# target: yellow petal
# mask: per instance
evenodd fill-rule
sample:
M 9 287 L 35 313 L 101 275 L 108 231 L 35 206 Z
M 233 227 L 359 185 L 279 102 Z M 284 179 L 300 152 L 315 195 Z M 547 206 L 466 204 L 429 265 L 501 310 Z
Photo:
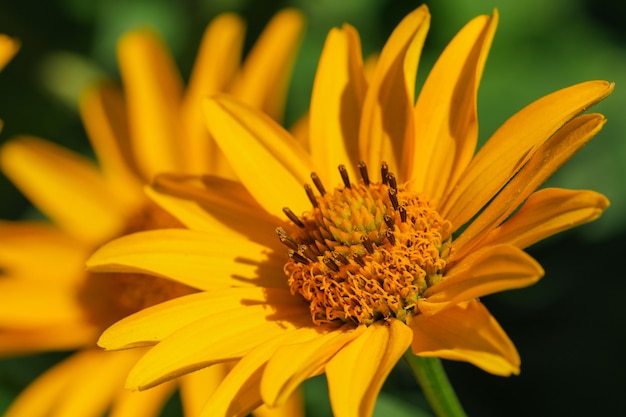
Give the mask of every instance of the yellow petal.
M 544 182 L 575 153 L 600 131 L 605 122 L 604 116 L 597 114 L 588 114 L 574 119 L 561 128 L 548 142 L 544 143 L 522 168 L 515 175 L 504 188 L 472 222 L 455 241 L 456 252 L 451 256 L 461 257 L 472 249 L 479 240 L 503 221 L 536 189 Z
M 303 14 L 294 9 L 285 9 L 275 15 L 268 24 L 248 55 L 242 67 L 240 75 L 230 93 L 253 107 L 261 110 L 275 120 L 279 121 L 282 117 L 285 103 L 285 97 L 289 83 L 289 76 L 293 67 L 304 24 Z
M 4 357 L 49 351 L 65 351 L 93 345 L 101 329 L 95 327 L 92 323 L 84 321 L 77 322 L 73 320 L 68 322 L 62 322 L 53 324 L 42 322 L 36 327 L 29 328 L 9 329 L 5 328 L 0 331 L 0 357 Z
M 469 163 L 475 151 L 478 135 L 477 108 L 477 91 L 489 49 L 494 35 L 498 20 L 498 14 L 495 10 L 493 17 L 479 16 L 468 23 L 454 38 L 445 49 L 430 72 L 420 93 L 414 110 L 415 124 L 415 137 L 405 145 L 406 169 L 406 179 L 411 181 L 410 188 L 425 193 L 433 200 L 439 200 L 448 183 L 455 182 L 462 171 Z
M 0 70 L 2 70 L 6 65 L 14 56 L 17 52 L 20 46 L 20 42 L 4 34 L 0 34 Z
M 230 368 L 227 364 L 215 364 L 210 367 L 202 369 L 186 375 L 182 377 L 178 380 L 180 384 L 180 394 L 184 415 L 194 417 L 199 416 L 207 400 L 220 385 L 226 376 Z
M 176 377 L 210 365 L 239 359 L 255 347 L 262 343 L 311 323 L 310 313 L 306 307 L 272 309 L 265 305 L 251 305 L 200 318 L 174 333 L 149 350 L 137 363 L 129 374 L 126 386 L 133 389 L 146 389 Z
M 122 389 L 119 390 L 107 417 L 154 417 L 159 416 L 166 402 L 173 393 L 176 387 L 174 383 L 163 384 L 150 390 L 141 392 Z
M 353 330 L 347 325 L 341 328 L 310 341 L 280 347 L 272 355 L 266 366 L 261 384 L 261 394 L 265 404 L 271 407 L 282 405 L 303 381 L 316 374 L 319 369 L 323 369 L 329 360 L 348 343 L 360 335 L 365 329 L 365 325 Z
M 186 172 L 210 174 L 218 174 L 222 171 L 225 161 L 221 152 L 215 143 L 210 137 L 206 128 L 202 111 L 202 99 L 216 93 L 228 90 L 239 68 L 245 32 L 245 25 L 241 18 L 231 13 L 225 13 L 216 17 L 207 27 L 202 38 L 183 103 L 181 113 L 183 131 L 179 137 L 181 150 Z
M 119 232 L 125 219 L 125 207 L 116 200 L 115 196 L 105 183 L 95 166 L 86 159 L 78 155 L 51 143 L 32 137 L 20 137 L 6 143 L 0 151 L 0 164 L 7 175 L 33 203 L 63 229 L 84 241 L 91 242 L 100 242 Z
M 164 339 L 179 329 L 192 323 L 200 318 L 252 304 L 267 304 L 269 299 L 273 306 L 279 305 L 289 307 L 302 305 L 302 300 L 292 295 L 287 289 L 283 290 L 255 287 L 243 287 L 201 292 L 173 299 L 150 307 L 128 316 L 112 325 L 101 336 L 97 344 L 108 349 L 123 349 L 136 346 L 153 344 Z
M 492 374 L 506 376 L 519 373 L 520 359 L 515 347 L 504 331 L 483 305 L 478 301 L 472 301 L 454 306 L 432 316 L 421 314 L 412 317 L 408 324 L 412 328 L 414 334 L 411 346 L 413 353 L 420 356 L 441 358 L 468 362 Z
M 82 120 L 104 176 L 116 191 L 116 198 L 125 200 L 128 205 L 135 205 L 143 200 L 140 190 L 139 174 L 130 144 L 128 121 L 126 117 L 126 106 L 120 90 L 114 85 L 110 83 L 100 83 L 85 90 L 81 95 L 79 105 Z
M 337 167 L 341 164 L 345 165 L 351 178 L 356 179 L 356 167 L 359 160 L 358 135 L 361 113 L 366 87 L 359 35 L 352 26 L 344 25 L 343 29 L 333 28 L 327 36 L 317 68 L 310 105 L 310 142 L 311 154 L 317 168 L 316 172 L 323 181 L 329 184 L 334 184 L 338 178 Z
M 369 167 L 379 167 L 383 160 L 389 164 L 390 171 L 397 173 L 401 163 L 403 147 L 406 137 L 413 134 L 413 112 L 415 81 L 420 53 L 429 27 L 430 17 L 427 7 L 423 5 L 405 17 L 391 34 L 382 51 L 372 78 L 364 101 L 359 134 L 361 157 Z
M 235 286 L 256 285 L 274 287 L 286 287 L 286 282 L 281 263 L 271 262 L 267 248 L 253 242 L 226 235 L 218 235 L 184 229 L 162 229 L 127 235 L 110 242 L 97 250 L 87 262 L 88 269 L 97 272 L 122 272 L 145 273 L 171 279 L 196 288 L 205 290 Z M 266 273 L 259 275 L 260 266 L 267 269 Z
M 473 253 L 452 267 L 441 282 L 427 289 L 423 299 L 418 300 L 418 307 L 421 313 L 428 315 L 435 314 L 460 302 L 488 295 L 497 292 L 531 285 L 538 281 L 543 275 L 543 270 L 539 264 L 522 250 L 511 245 L 488 246 Z
M 84 278 L 84 261 L 91 251 L 90 247 L 46 223 L 34 222 L 10 222 L 0 221 L 0 269 L 4 275 L 25 282 L 30 282 L 34 286 L 41 282 L 52 282 L 59 286 L 80 283 Z M 61 258 L 64 262 L 58 262 Z M 38 262 L 33 262 L 34 258 Z M 54 268 L 49 267 L 54 264 Z
M 452 192 L 442 203 L 440 213 L 451 222 L 455 228 L 459 228 L 475 215 L 509 180 L 535 153 L 540 146 L 565 124 L 577 115 L 609 95 L 613 89 L 613 84 L 603 81 L 591 81 L 572 86 L 550 94 L 530 104 L 510 118 L 500 127 L 481 149 L 464 172 Z
M 200 177 L 184 175 L 168 174 L 163 174 L 156 177 L 154 184 L 154 189 L 163 193 L 182 198 L 167 201 L 161 196 L 156 203 L 164 203 L 166 210 L 188 225 L 189 220 L 193 222 L 191 229 L 209 231 L 213 233 L 226 233 L 263 244 L 280 252 L 284 252 L 284 247 L 278 244 L 278 239 L 273 239 L 277 225 L 282 224 L 282 220 L 268 214 L 254 199 L 241 183 L 213 176 L 204 176 Z M 193 201 L 195 207 L 183 204 L 185 200 Z M 198 208 L 203 209 L 198 214 Z
M 288 330 L 281 334 L 260 343 L 244 356 L 233 368 L 208 401 L 200 417 L 209 417 L 241 415 L 245 415 L 261 404 L 260 384 L 265 366 L 270 357 L 280 346 L 301 343 L 314 340 L 324 334 L 324 329 L 317 326 L 311 326 L 292 330 Z
M 179 172 L 183 167 L 177 139 L 179 133 L 178 124 L 182 90 L 182 81 L 173 61 L 166 48 L 156 34 L 147 30 L 138 30 L 125 34 L 118 43 L 118 61 L 128 106 L 128 115 L 133 151 L 136 156 L 137 163 L 144 179 L 148 181 L 156 174 L 163 171 Z
M 334 415 L 338 417 L 359 416 L 371 416 L 376 398 L 387 376 L 411 343 L 412 332 L 404 323 L 393 319 L 387 322 L 378 322 L 368 327 L 359 337 L 348 344 L 332 358 L 326 367 L 330 398 Z
M 314 170 L 308 154 L 285 130 L 267 116 L 226 96 L 222 96 L 217 99 L 206 100 L 204 108 L 208 129 L 230 162 L 238 177 L 258 203 L 274 216 L 284 219 L 283 207 L 288 206 L 296 213 L 300 213 L 310 208 L 311 204 L 303 189 L 303 185 Z
M 253 417 L 305 417 L 305 407 L 302 389 L 298 389 L 288 398 L 285 401 L 280 407 L 269 407 L 263 404 L 252 412 Z
M 521 248 L 527 247 L 552 235 L 598 218 L 610 204 L 606 197 L 593 191 L 578 191 L 555 188 L 551 188 L 538 191 L 532 194 L 520 209 L 510 218 L 486 236 L 480 243 L 484 245 L 491 245 L 505 243 L 511 244 Z

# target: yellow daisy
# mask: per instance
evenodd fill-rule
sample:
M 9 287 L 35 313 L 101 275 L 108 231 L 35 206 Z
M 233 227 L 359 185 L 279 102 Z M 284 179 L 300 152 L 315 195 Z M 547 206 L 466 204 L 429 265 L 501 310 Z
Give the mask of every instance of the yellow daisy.
M 197 369 L 239 360 L 204 407 L 202 416 L 240 416 L 262 402 L 270 407 L 281 405 L 304 379 L 325 374 L 335 416 L 369 416 L 385 378 L 403 354 L 420 374 L 430 362 L 415 362 L 430 357 L 466 361 L 496 375 L 519 374 L 520 359 L 514 345 L 478 297 L 535 283 L 543 274 L 541 266 L 522 249 L 559 231 L 596 219 L 609 204 L 605 197 L 595 192 L 537 188 L 603 127 L 603 115 L 581 113 L 610 94 L 614 85 L 603 81 L 584 82 L 545 96 L 515 114 L 476 152 L 478 132 L 476 101 L 477 89 L 499 15 L 475 17 L 455 36 L 434 65 L 417 98 L 413 97 L 418 59 L 429 24 L 429 12 L 424 5 L 406 16 L 389 37 L 370 78 L 364 75 L 358 34 L 349 24 L 329 32 L 319 63 L 310 104 L 309 152 L 267 116 L 232 98 L 218 96 L 204 103 L 207 126 L 237 175 L 239 182 L 209 176 L 162 175 L 155 181 L 153 199 L 189 227 L 131 234 L 100 248 L 87 263 L 94 272 L 148 273 L 203 290 L 149 308 L 121 320 L 103 333 L 98 344 L 110 350 L 152 346 L 128 375 L 127 387 L 143 390 Z
M 79 349 L 76 353 L 52 368 L 29 386 L 12 405 L 5 416 L 100 416 L 109 408 L 111 416 L 148 416 L 158 414 L 162 404 L 175 388 L 174 384 L 166 385 L 153 393 L 131 394 L 123 388 L 125 375 L 141 353 L 135 351 L 108 353 L 96 347 L 97 338 L 102 330 L 119 319 L 148 306 L 197 290 L 191 287 L 151 276 L 85 273 L 85 261 L 95 248 L 115 237 L 136 231 L 182 225 L 144 196 L 143 187 L 158 171 L 210 172 L 225 179 L 232 175 L 205 128 L 200 98 L 218 92 L 227 92 L 278 119 L 281 115 L 289 76 L 303 25 L 301 13 L 287 9 L 274 17 L 242 64 L 240 60 L 245 28 L 241 19 L 228 13 L 217 17 L 206 29 L 189 83 L 186 90 L 172 58 L 156 34 L 146 30 L 133 31 L 123 36 L 118 44 L 118 55 L 124 91 L 108 82 L 87 90 L 80 100 L 81 114 L 99 164 L 44 140 L 32 137 L 20 137 L 7 142 L 0 151 L 0 163 L 4 172 L 19 188 L 52 222 L 0 222 L 0 354 L 4 356 L 56 350 Z M 227 369 L 226 365 L 181 380 L 181 393 L 186 415 L 195 416 L 207 393 L 222 379 Z M 278 415 L 299 415 L 299 404 L 294 400 L 292 409 L 285 408 Z

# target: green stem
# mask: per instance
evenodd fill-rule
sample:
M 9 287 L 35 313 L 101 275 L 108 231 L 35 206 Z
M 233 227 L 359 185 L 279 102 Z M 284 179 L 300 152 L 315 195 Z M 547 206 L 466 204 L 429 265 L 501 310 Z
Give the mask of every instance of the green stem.
M 441 362 L 438 358 L 421 357 L 413 354 L 409 349 L 404 356 L 422 389 L 426 398 L 438 417 L 465 417 L 466 415 L 449 381 Z

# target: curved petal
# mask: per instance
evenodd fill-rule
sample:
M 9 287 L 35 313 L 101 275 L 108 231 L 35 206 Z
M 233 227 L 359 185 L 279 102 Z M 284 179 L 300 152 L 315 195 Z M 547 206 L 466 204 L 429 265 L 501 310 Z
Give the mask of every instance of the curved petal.
M 326 373 L 328 381 L 330 398 L 334 415 L 338 417 L 355 416 L 368 416 L 372 414 L 376 398 L 388 374 L 406 351 L 411 342 L 413 336 L 411 330 L 403 323 L 398 320 L 393 319 L 386 322 L 378 322 L 368 327 L 359 337 L 348 344 L 335 355 L 326 366 Z
M 559 90 L 540 99 L 527 106 L 506 121 L 482 147 L 462 175 L 449 196 L 444 196 L 439 212 L 452 223 L 455 228 L 459 228 L 475 215 L 509 180 L 536 152 L 538 148 L 565 124 L 579 114 L 606 97 L 612 92 L 614 85 L 605 81 L 590 81 Z
M 542 277 L 544 272 L 540 265 L 532 258 L 520 249 L 511 245 L 487 246 L 473 253 L 452 267 L 441 282 L 427 289 L 423 299 L 418 299 L 418 307 L 420 312 L 427 315 L 433 315 L 460 302 L 488 295 L 493 293 L 532 285 Z
M 241 59 L 241 53 L 245 36 L 245 24 L 241 18 L 231 13 L 225 13 L 216 17 L 207 27 L 202 38 L 181 109 L 181 118 L 184 131 L 180 136 L 180 146 L 186 172 L 222 175 L 228 171 L 224 166 L 226 161 L 216 144 L 210 137 L 205 125 L 202 109 L 202 102 L 204 98 L 229 89 L 237 73 Z
M 50 142 L 32 137 L 19 137 L 4 144 L 0 151 L 0 164 L 5 173 L 36 206 L 62 228 L 74 236 L 88 242 L 99 242 L 107 239 L 121 230 L 125 221 L 126 207 L 119 203 L 93 164 L 85 158 Z
M 61 286 L 80 283 L 84 278 L 84 262 L 91 250 L 87 245 L 48 224 L 37 222 L 10 222 L 0 221 L 0 274 L 8 278 L 30 283 L 35 286 L 42 282 L 52 282 L 56 285 Z M 33 262 L 34 258 L 38 262 Z M 49 267 L 54 264 L 54 268 Z
M 415 124 L 415 134 L 412 141 L 407 141 L 404 151 L 406 166 L 406 179 L 412 189 L 425 193 L 433 200 L 439 199 L 449 183 L 454 183 L 473 157 L 478 137 L 477 104 L 477 91 L 487 56 L 498 23 L 498 14 L 495 10 L 493 16 L 479 16 L 468 23 L 454 38 L 445 49 L 430 72 L 420 93 L 414 110 Z
M 287 88 L 289 84 L 289 80 L 302 34 L 304 23 L 303 15 L 295 9 L 286 9 L 277 13 L 268 24 L 248 55 L 243 65 L 239 76 L 230 93 L 249 105 L 262 111 L 273 119 L 279 121 L 282 117 L 285 104 Z
M 98 249 L 87 262 L 88 269 L 97 272 L 127 272 L 146 273 L 174 280 L 195 288 L 206 290 L 235 286 L 255 285 L 273 287 L 286 287 L 286 281 L 281 262 L 273 262 L 266 247 L 250 241 L 227 235 L 218 235 L 184 229 L 162 229 L 127 235 L 112 241 Z
M 492 374 L 506 376 L 519 373 L 520 359 L 517 350 L 502 328 L 483 305 L 478 301 L 470 301 L 447 309 L 438 314 L 430 316 L 422 314 L 412 317 L 408 324 L 414 334 L 411 346 L 413 353 L 420 356 L 441 358 L 468 362 Z
M 390 171 L 397 173 L 402 159 L 403 145 L 408 135 L 413 135 L 413 113 L 415 81 L 420 53 L 429 27 L 430 17 L 427 6 L 423 5 L 405 17 L 395 29 L 383 48 L 364 100 L 359 134 L 361 158 L 369 167 L 378 167 L 382 161 L 387 161 Z
M 456 252 L 452 254 L 452 258 L 461 257 L 472 249 L 478 241 L 503 221 L 536 189 L 544 182 L 575 153 L 583 147 L 601 129 L 605 122 L 604 116 L 597 114 L 588 114 L 574 119 L 561 128 L 552 138 L 541 146 L 500 192 L 489 204 L 455 240 Z
M 310 109 L 309 133 L 311 154 L 316 166 L 316 172 L 324 182 L 334 184 L 337 177 L 337 167 L 341 164 L 345 165 L 351 178 L 355 178 L 357 164 L 359 160 L 358 135 L 361 113 L 366 87 L 360 41 L 358 34 L 352 26 L 346 25 L 341 29 L 332 28 L 326 39 L 318 65 L 313 86 Z
M 176 387 L 173 382 L 168 384 L 163 384 L 150 390 L 141 392 L 122 389 L 118 391 L 110 410 L 108 417 L 155 417 L 159 416 L 166 402 L 174 392 Z
M 111 350 L 124 349 L 141 345 L 153 344 L 164 339 L 179 329 L 191 324 L 200 318 L 253 304 L 266 305 L 270 302 L 272 306 L 293 307 L 302 306 L 302 300 L 292 295 L 287 289 L 283 290 L 270 289 L 255 287 L 243 287 L 201 292 L 173 299 L 147 308 L 129 316 L 117 322 L 104 331 L 99 340 L 98 345 Z
M 207 100 L 204 107 L 208 129 L 230 162 L 238 177 L 258 203 L 271 214 L 279 218 L 284 218 L 283 207 L 288 206 L 297 214 L 309 209 L 311 205 L 303 189 L 303 185 L 314 170 L 308 154 L 285 130 L 267 116 L 245 105 L 225 96 Z
M 126 114 L 126 104 L 119 88 L 111 83 L 99 83 L 85 90 L 80 97 L 79 106 L 82 120 L 104 176 L 116 191 L 116 198 L 125 200 L 130 205 L 136 205 L 139 201 L 143 201 L 139 187 L 141 186 L 137 169 L 130 145 L 128 121 Z
M 303 343 L 321 337 L 324 333 L 317 325 L 290 330 L 274 337 L 261 342 L 247 353 L 233 368 L 208 401 L 200 417 L 246 415 L 255 408 L 262 404 L 260 389 L 261 380 L 267 361 L 276 350 L 281 346 L 297 343 Z
M 260 344 L 301 327 L 312 324 L 309 310 L 300 306 L 293 308 L 282 308 L 274 310 L 266 305 L 252 305 L 203 317 L 175 332 L 148 351 L 137 363 L 128 375 L 126 386 L 132 389 L 146 389 L 179 376 L 214 364 L 239 359 Z
M 65 351 L 93 345 L 94 340 L 96 340 L 101 329 L 87 322 L 72 320 L 68 322 L 52 323 L 41 323 L 37 327 L 13 329 L 4 328 L 0 330 L 0 357 L 4 357 L 51 351 Z
M 552 235 L 598 218 L 610 204 L 606 197 L 593 191 L 582 190 L 582 191 L 551 188 L 541 190 L 532 194 L 518 211 L 501 225 L 495 229 L 480 241 L 480 245 L 492 245 L 506 243 L 522 248 L 529 246 Z
M 2 70 L 11 59 L 12 59 L 19 49 L 20 45 L 20 42 L 4 34 L 0 34 L 0 70 Z
M 282 405 L 303 381 L 319 373 L 333 356 L 345 346 L 365 331 L 365 326 L 360 326 L 354 329 L 349 324 L 343 327 L 312 340 L 301 343 L 292 343 L 288 345 L 279 347 L 269 360 L 265 369 L 261 383 L 261 394 L 265 404 L 271 407 Z
M 178 125 L 183 86 L 181 78 L 165 46 L 156 34 L 148 30 L 137 30 L 125 34 L 118 43 L 118 61 L 127 101 L 132 147 L 138 167 L 143 175 L 144 180 L 148 181 L 156 174 L 163 171 L 179 172 L 183 168 L 177 139 L 179 132 Z

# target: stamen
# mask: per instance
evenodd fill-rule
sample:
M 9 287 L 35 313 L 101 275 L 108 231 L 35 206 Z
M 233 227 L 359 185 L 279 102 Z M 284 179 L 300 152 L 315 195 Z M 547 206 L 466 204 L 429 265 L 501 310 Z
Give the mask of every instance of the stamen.
M 387 185 L 388 184 L 388 180 L 387 177 L 389 170 L 388 165 L 384 160 L 381 164 L 381 181 L 383 185 Z
M 312 174 L 311 172 L 311 178 L 314 184 L 322 196 L 326 195 L 326 191 L 320 179 L 314 171 Z
M 398 209 L 401 218 L 401 222 L 405 223 L 407 219 L 407 214 L 406 209 L 404 206 L 400 206 Z
M 393 173 L 388 173 L 387 176 L 387 180 L 390 188 L 391 188 L 397 191 L 397 184 L 395 176 Z
M 306 184 L 305 183 L 304 188 L 307 195 L 307 196 L 315 209 L 316 208 L 320 205 L 319 204 L 310 185 Z
M 288 235 L 286 231 L 281 227 L 279 227 L 275 229 L 282 244 L 293 250 L 297 250 L 298 249 L 298 245 L 296 241 Z
M 339 165 L 338 169 L 341 176 L 343 182 L 346 188 L 350 188 L 351 186 L 349 176 L 346 168 L 345 165 L 341 164 L 343 165 Z
M 395 224 L 394 217 L 393 217 L 389 215 L 384 215 L 383 218 L 386 224 L 389 229 L 393 229 Z
M 361 242 L 369 254 L 373 254 L 374 253 L 374 249 L 372 241 L 366 236 L 364 236 L 361 238 Z
M 364 267 L 366 265 L 363 259 L 358 255 L 357 254 L 353 254 L 352 260 L 354 260 L 359 266 Z
M 342 254 L 340 252 L 334 251 L 333 250 L 332 255 L 334 258 L 336 260 L 345 265 L 347 265 L 349 264 L 349 260 Z
M 369 186 L 370 184 L 369 176 L 368 174 L 367 167 L 364 161 L 360 161 L 358 164 L 358 167 L 365 186 Z
M 298 248 L 301 253 L 306 257 L 312 261 L 318 261 L 317 256 L 309 246 L 305 245 L 299 245 Z
M 292 210 L 287 207 L 283 207 L 283 211 L 288 218 L 295 224 L 299 227 L 303 229 L 306 228 L 304 224 Z
M 388 190 L 388 194 L 392 204 L 394 210 L 398 210 L 399 204 L 397 196 L 397 190 L 393 188 L 389 188 Z
M 386 236 L 390 243 L 395 246 L 396 241 L 394 233 L 393 234 L 392 230 L 388 229 L 386 232 Z
M 293 260 L 298 263 L 305 264 L 303 265 L 307 265 L 310 263 L 309 259 L 305 258 L 305 257 L 294 251 L 290 250 L 287 255 Z
M 338 272 L 340 271 L 340 267 L 331 259 L 326 257 L 323 258 L 323 263 L 330 269 L 334 272 Z

